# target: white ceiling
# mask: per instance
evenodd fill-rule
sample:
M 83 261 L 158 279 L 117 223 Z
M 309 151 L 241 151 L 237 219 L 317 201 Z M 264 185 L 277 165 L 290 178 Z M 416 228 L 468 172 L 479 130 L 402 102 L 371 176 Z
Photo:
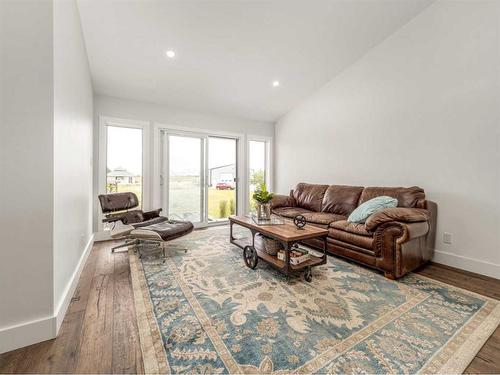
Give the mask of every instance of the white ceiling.
M 156 103 L 219 114 L 259 120 L 274 121 L 333 77 L 425 8 L 433 0 L 372 0 L 234 1 L 102 0 L 78 0 L 95 92 L 99 94 Z M 174 49 L 177 55 L 173 60 L 166 59 L 165 54 L 166 49 Z M 280 88 L 272 88 L 272 80 L 280 80 Z

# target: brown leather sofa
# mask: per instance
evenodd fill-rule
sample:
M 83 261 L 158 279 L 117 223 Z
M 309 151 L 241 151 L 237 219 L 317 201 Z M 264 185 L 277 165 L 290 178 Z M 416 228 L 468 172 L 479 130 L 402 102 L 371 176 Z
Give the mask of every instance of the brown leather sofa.
M 327 249 L 330 253 L 341 256 L 383 271 L 385 276 L 392 279 L 398 278 L 426 263 L 433 257 L 437 208 L 436 204 L 425 199 L 424 190 L 418 187 L 366 187 L 299 183 L 289 196 L 276 195 L 271 202 L 273 213 L 291 219 L 300 214 L 304 216 L 309 224 L 329 229 Z M 381 210 L 370 216 L 364 224 L 349 223 L 346 218 L 360 204 L 375 197 L 384 195 L 398 199 L 398 207 Z M 322 241 L 308 241 L 309 245 L 322 248 Z

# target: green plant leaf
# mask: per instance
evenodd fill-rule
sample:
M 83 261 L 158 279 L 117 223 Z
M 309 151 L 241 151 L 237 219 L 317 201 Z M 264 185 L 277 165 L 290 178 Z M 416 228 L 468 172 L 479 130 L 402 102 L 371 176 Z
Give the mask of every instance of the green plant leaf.
M 257 202 L 263 204 L 265 204 L 272 200 L 272 199 L 274 195 L 273 193 L 267 191 L 267 188 L 265 183 L 261 183 L 258 189 L 256 189 L 252 196 L 253 199 Z

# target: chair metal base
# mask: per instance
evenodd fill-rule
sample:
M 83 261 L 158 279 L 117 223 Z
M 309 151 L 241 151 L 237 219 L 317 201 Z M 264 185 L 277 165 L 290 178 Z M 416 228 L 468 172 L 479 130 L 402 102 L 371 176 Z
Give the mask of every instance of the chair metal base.
M 120 245 L 116 246 L 111 249 L 112 253 L 117 249 L 125 247 L 130 247 L 134 252 L 139 254 L 139 259 L 141 259 L 143 255 L 145 249 L 147 252 L 156 251 L 161 251 L 163 258 L 164 258 L 163 262 L 164 264 L 166 259 L 167 245 L 166 241 L 147 239 L 149 240 L 136 239 L 128 240 L 124 243 Z M 184 251 L 184 253 L 188 253 L 188 249 L 183 247 L 184 248 L 174 248 L 176 249 L 168 248 L 169 253 L 173 250 L 178 251 Z
M 133 240 L 126 240 L 125 243 L 122 244 L 114 247 L 111 249 L 111 252 L 114 253 L 116 249 L 117 249 L 130 246 L 134 246 L 138 244 L 139 240 L 135 239 Z

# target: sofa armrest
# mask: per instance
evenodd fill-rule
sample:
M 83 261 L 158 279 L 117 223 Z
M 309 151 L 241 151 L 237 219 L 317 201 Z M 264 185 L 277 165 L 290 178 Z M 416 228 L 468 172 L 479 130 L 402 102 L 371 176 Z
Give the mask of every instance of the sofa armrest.
M 391 221 L 382 224 L 378 226 L 374 234 L 375 245 L 374 249 L 378 255 L 384 257 L 383 252 L 394 247 L 395 244 L 400 245 L 416 238 L 426 236 L 428 233 L 430 228 L 429 223 L 425 221 L 421 222 L 404 223 L 402 222 Z
M 270 202 L 272 208 L 285 207 L 294 207 L 296 206 L 296 202 L 294 198 L 290 196 L 282 195 L 276 195 L 275 194 Z
M 393 279 L 398 278 L 409 272 L 432 258 L 433 250 L 425 247 L 425 240 L 429 232 L 430 225 L 428 221 L 406 223 L 394 221 L 390 222 L 386 222 L 378 226 L 374 234 L 374 250 L 376 253 L 376 266 L 384 271 L 386 277 Z
M 407 223 L 424 222 L 429 221 L 429 214 L 427 210 L 423 209 L 415 208 L 411 208 L 396 207 L 392 208 L 387 208 L 376 212 L 370 216 L 368 218 L 365 223 L 365 227 L 367 231 L 374 232 L 381 224 L 395 221 L 398 222 Z

